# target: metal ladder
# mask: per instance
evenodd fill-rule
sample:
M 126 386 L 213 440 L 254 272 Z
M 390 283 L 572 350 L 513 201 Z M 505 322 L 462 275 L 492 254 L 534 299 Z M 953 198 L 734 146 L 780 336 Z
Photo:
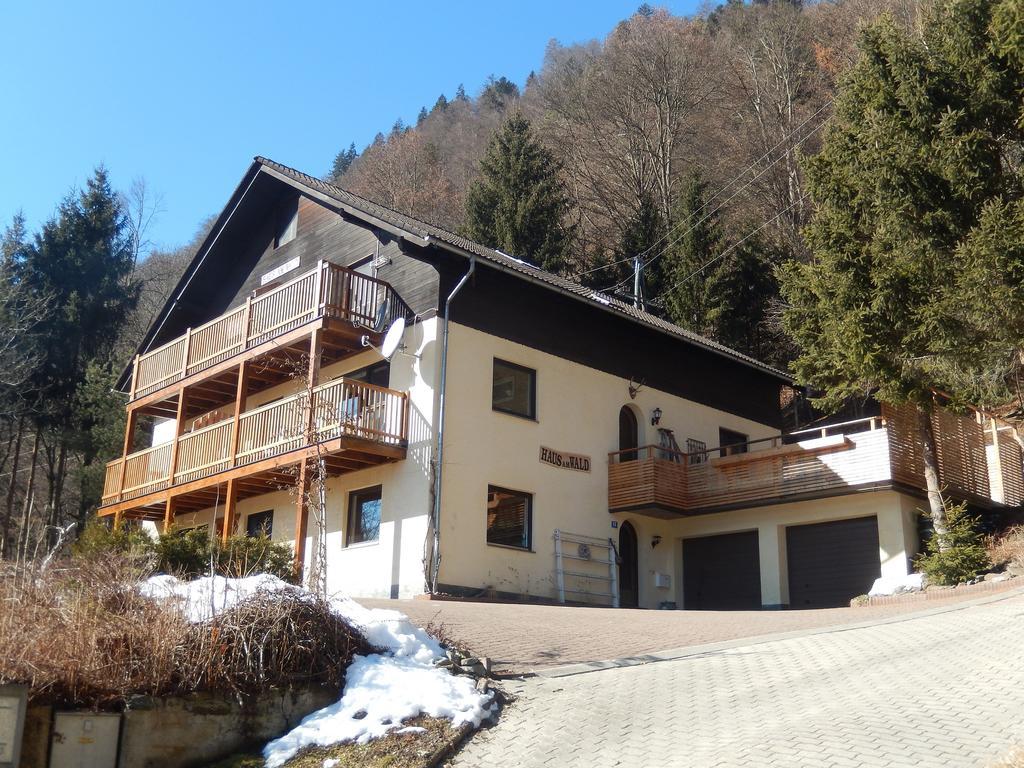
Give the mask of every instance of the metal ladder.
M 553 535 L 555 546 L 555 565 L 559 602 L 565 604 L 567 593 L 587 597 L 610 598 L 612 607 L 619 608 L 618 576 L 617 555 L 614 543 L 611 538 L 604 539 L 565 532 L 556 528 Z M 582 563 L 575 568 L 585 569 L 589 566 L 600 566 L 602 571 L 607 567 L 607 574 L 595 569 L 590 572 L 584 570 L 566 569 L 564 564 L 566 560 Z M 593 591 L 585 588 L 591 580 L 602 583 L 607 591 Z M 595 556 L 594 550 L 603 551 L 604 557 Z M 566 579 L 576 588 L 566 586 Z M 570 545 L 567 549 L 564 544 Z

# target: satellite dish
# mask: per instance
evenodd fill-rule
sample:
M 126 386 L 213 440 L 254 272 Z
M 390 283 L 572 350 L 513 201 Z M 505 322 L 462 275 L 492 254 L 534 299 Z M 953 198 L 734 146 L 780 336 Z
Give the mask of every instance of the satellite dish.
M 396 352 L 400 349 L 405 327 L 405 319 L 399 316 L 392 324 L 385 335 L 380 351 L 384 358 L 390 360 Z

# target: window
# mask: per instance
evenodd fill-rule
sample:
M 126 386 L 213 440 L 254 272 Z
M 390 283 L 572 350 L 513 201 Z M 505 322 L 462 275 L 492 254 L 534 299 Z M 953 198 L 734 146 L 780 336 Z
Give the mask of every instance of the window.
M 390 363 L 387 361 L 382 361 L 347 374 L 343 374 L 343 378 L 364 382 L 369 384 L 383 387 L 387 387 L 389 383 Z
M 246 520 L 246 536 L 251 537 L 265 536 L 269 537 L 272 535 L 273 515 L 273 510 L 250 514 Z
M 688 460 L 690 464 L 699 464 L 707 461 L 708 455 L 706 451 L 707 447 L 704 441 L 688 438 L 686 442 L 687 448 Z
M 296 236 L 297 232 L 298 206 L 298 198 L 296 197 L 285 203 L 279 210 L 275 238 L 274 247 L 277 248 L 282 246 L 293 240 Z
M 536 371 L 495 358 L 493 364 L 492 393 L 492 408 L 495 410 L 532 419 L 536 418 L 535 387 Z
M 349 507 L 346 546 L 361 543 L 378 541 L 381 516 L 382 486 L 375 487 L 352 492 L 349 496 Z
M 721 447 L 720 454 L 722 456 L 733 455 L 747 452 L 748 435 L 724 428 L 719 428 L 719 443 Z
M 529 550 L 532 544 L 532 495 L 488 485 L 487 506 L 487 543 L 519 548 Z

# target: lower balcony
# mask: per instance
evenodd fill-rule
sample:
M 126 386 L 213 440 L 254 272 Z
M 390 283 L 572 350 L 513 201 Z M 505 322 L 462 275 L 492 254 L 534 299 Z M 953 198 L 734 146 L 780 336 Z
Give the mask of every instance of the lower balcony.
M 651 445 L 609 454 L 609 510 L 668 518 L 887 488 L 919 492 L 925 489 L 921 448 L 917 439 L 916 414 L 909 409 L 884 408 L 882 416 L 774 437 L 745 444 L 686 454 Z M 940 481 L 950 496 L 984 506 L 1014 506 L 1024 503 L 1024 473 L 1020 443 L 994 422 L 987 427 L 981 419 L 939 411 L 933 417 Z
M 283 488 L 296 482 L 294 468 L 302 459 L 322 457 L 330 474 L 338 474 L 405 458 L 408 438 L 409 403 L 406 393 L 340 378 L 295 395 L 280 399 L 230 418 L 178 436 L 175 440 L 127 455 L 107 464 L 100 515 L 122 513 L 131 518 L 162 519 L 166 497 L 174 495 L 179 512 L 215 505 L 227 480 L 236 480 L 240 498 Z

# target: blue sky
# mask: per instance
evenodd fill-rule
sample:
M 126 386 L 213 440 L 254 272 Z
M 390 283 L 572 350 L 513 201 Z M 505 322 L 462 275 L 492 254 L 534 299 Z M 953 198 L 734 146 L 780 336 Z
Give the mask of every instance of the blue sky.
M 135 177 L 144 177 L 151 191 L 162 196 L 162 211 L 149 235 L 158 246 L 172 247 L 188 241 L 203 218 L 220 210 L 253 156 L 261 154 L 319 176 L 327 171 L 336 152 L 353 140 L 360 149 L 399 117 L 413 123 L 421 106 L 431 106 L 441 92 L 451 97 L 460 82 L 473 95 L 489 74 L 504 75 L 522 84 L 531 69 L 539 69 L 549 39 L 570 43 L 601 37 L 636 9 L 639 0 L 395 3 L 289 2 L 47 2 L 36 0 L 0 6 L 0 154 L 0 225 L 6 226 L 15 212 L 22 208 L 33 231 L 51 215 L 59 199 L 74 185 L 82 184 L 97 163 L 105 163 L 117 188 L 126 188 Z M 693 13 L 695 0 L 660 3 L 676 13 Z

